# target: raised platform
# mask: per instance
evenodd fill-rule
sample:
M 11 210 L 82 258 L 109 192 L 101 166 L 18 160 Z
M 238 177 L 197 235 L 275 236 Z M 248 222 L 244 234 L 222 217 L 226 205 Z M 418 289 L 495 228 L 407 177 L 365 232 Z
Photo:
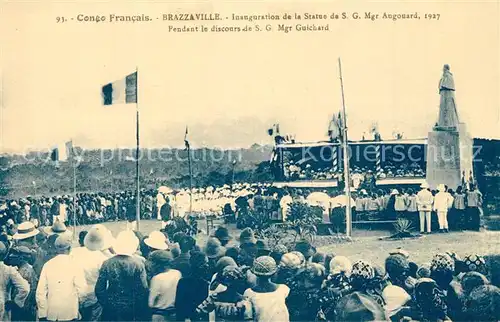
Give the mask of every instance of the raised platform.
M 421 185 L 424 181 L 425 183 L 426 179 L 422 177 L 394 177 L 390 178 L 376 179 L 376 184 L 377 186 L 388 185 Z
M 333 188 L 338 186 L 338 181 L 336 180 L 298 180 L 300 181 L 280 182 L 274 182 L 273 185 L 274 187 L 281 188 L 287 187 L 294 188 Z

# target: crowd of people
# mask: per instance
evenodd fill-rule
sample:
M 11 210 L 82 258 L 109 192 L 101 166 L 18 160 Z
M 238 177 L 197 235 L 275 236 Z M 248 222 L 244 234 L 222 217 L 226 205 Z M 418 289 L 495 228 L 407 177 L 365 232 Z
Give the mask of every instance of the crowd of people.
M 3 282 L 0 286 L 0 315 L 3 321 L 78 321 L 278 321 L 498 321 L 500 317 L 500 289 L 490 283 L 495 272 L 481 255 L 472 254 L 461 258 L 456 253 L 440 253 L 429 259 L 429 263 L 418 265 L 412 261 L 411 255 L 400 248 L 386 255 L 385 266 L 378 266 L 363 260 L 352 262 L 345 256 L 320 252 L 306 240 L 300 240 L 292 245 L 277 244 L 270 246 L 267 240 L 255 238 L 254 232 L 249 228 L 243 229 L 236 241 L 225 226 L 220 226 L 206 242 L 200 245 L 195 236 L 179 232 L 169 235 L 163 231 L 153 231 L 147 237 L 134 230 L 123 230 L 115 236 L 101 223 L 79 233 L 79 245 L 74 245 L 72 233 L 58 219 L 49 229 L 36 229 L 30 221 L 22 222 L 10 239 L 0 241 L 0 267 Z
M 257 184 L 239 183 L 231 186 L 227 185 L 219 187 L 193 188 L 191 197 L 188 188 L 175 191 L 171 189 L 145 190 L 141 192 L 140 207 L 140 219 L 154 219 L 163 221 L 163 227 L 174 217 L 184 218 L 188 213 L 194 217 L 223 216 L 227 222 L 238 222 L 238 228 L 249 227 L 242 215 L 250 211 L 266 213 L 272 221 L 285 221 L 292 202 L 303 202 L 323 208 L 323 223 L 327 224 L 333 222 L 332 217 L 334 208 L 345 206 L 343 193 L 337 190 L 324 190 L 275 188 L 269 184 Z M 442 184 L 434 191 L 425 183 L 419 188 L 380 189 L 370 185 L 359 184 L 363 188 L 352 192 L 353 221 L 396 220 L 401 217 L 409 220 L 415 230 L 419 228 L 421 233 L 428 233 L 437 229 L 442 232 L 453 230 L 479 230 L 481 225 L 482 195 L 474 184 L 458 187 L 455 192 Z M 0 223 L 3 233 L 24 221 L 31 221 L 36 227 L 52 225 L 56 219 L 68 225 L 93 224 L 112 221 L 127 221 L 130 225 L 131 229 L 135 229 L 137 209 L 135 192 L 129 191 L 117 193 L 78 193 L 75 198 L 69 195 L 50 197 L 30 197 L 0 201 Z M 356 170 L 351 177 L 356 183 L 358 178 Z M 369 173 L 360 181 L 366 183 L 370 177 Z
M 342 180 L 342 168 L 338 166 L 336 171 L 331 164 L 319 166 L 314 166 L 309 163 L 302 163 L 291 160 L 284 163 L 283 167 L 284 173 L 284 177 L 288 180 L 292 181 L 297 180 Z M 390 161 L 377 171 L 376 167 L 360 166 L 355 165 L 351 167 L 351 173 L 355 173 L 362 177 L 363 181 L 365 177 L 371 178 L 375 173 L 378 179 L 395 178 L 411 178 L 415 177 L 420 178 L 425 178 L 425 171 L 418 163 L 393 165 Z M 356 183 L 354 182 L 350 184 L 356 187 Z
M 415 228 L 419 228 L 421 233 L 430 233 L 435 220 L 440 232 L 446 232 L 450 230 L 479 230 L 481 225 L 480 219 L 482 210 L 482 195 L 475 185 L 458 186 L 456 191 L 447 187 L 443 184 L 439 185 L 437 190 L 431 190 L 425 181 L 420 187 L 420 191 L 408 188 L 393 189 L 388 193 L 381 190 L 370 192 L 362 189 L 359 193 L 355 193 L 355 211 L 354 218 L 358 220 L 378 218 L 389 219 L 406 218 L 413 224 Z

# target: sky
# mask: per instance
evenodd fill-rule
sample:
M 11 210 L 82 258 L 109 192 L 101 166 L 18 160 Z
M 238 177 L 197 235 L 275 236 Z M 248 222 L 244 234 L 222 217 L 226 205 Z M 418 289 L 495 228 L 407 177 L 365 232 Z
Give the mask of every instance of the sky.
M 4 1 L 0 5 L 0 67 L 2 87 L 0 113 L 0 152 L 18 152 L 48 148 L 70 139 L 78 146 L 89 148 L 131 147 L 135 145 L 135 108 L 133 104 L 102 107 L 100 89 L 102 85 L 118 79 L 138 69 L 141 147 L 182 146 L 185 129 L 188 125 L 192 147 L 205 146 L 227 148 L 247 147 L 254 143 L 267 144 L 272 143 L 266 129 L 278 122 L 282 133 L 295 135 L 298 141 L 325 140 L 330 117 L 342 107 L 337 59 L 341 56 L 350 139 L 359 139 L 376 122 L 383 138 L 390 138 L 395 131 L 403 132 L 406 138 L 424 138 L 437 119 L 439 102 L 438 86 L 443 64 L 448 63 L 455 78 L 458 113 L 473 137 L 500 138 L 500 14 L 498 2 L 365 2 L 361 1 L 309 2 L 262 1 L 237 3 L 217 1 L 169 2 L 97 2 Z M 219 12 L 223 15 L 298 12 L 321 13 L 344 12 L 419 12 L 423 19 L 415 21 L 329 21 L 331 32 L 309 33 L 292 32 L 218 33 L 168 33 L 168 22 L 156 21 L 144 24 L 77 23 L 73 21 L 61 24 L 55 22 L 57 16 L 74 17 L 78 14 L 146 14 L 156 17 L 163 13 L 186 12 Z M 424 13 L 440 13 L 440 21 L 425 21 Z M 219 25 L 242 25 L 228 19 Z

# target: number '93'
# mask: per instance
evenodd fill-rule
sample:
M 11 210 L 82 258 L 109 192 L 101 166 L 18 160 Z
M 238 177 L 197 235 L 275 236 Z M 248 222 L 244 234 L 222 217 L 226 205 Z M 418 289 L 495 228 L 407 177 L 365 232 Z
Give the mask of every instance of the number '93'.
M 63 23 L 67 21 L 68 20 L 64 17 L 59 16 L 57 17 L 56 18 L 56 23 Z

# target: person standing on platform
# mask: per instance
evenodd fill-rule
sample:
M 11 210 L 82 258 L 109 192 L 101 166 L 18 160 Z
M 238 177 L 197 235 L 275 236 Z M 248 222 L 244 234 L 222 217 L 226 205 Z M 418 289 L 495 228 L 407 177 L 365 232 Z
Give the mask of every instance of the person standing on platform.
M 480 209 L 482 205 L 482 193 L 478 190 L 476 186 L 471 184 L 471 189 L 467 193 L 467 207 L 466 222 L 465 227 L 469 230 L 480 231 L 480 215 L 481 211 Z
M 432 194 L 429 190 L 429 185 L 425 182 L 420 186 L 422 190 L 417 193 L 417 206 L 419 213 L 420 229 L 420 233 L 425 233 L 424 228 L 427 228 L 426 233 L 431 233 L 431 214 L 434 196 Z
M 461 230 L 466 229 L 464 225 L 465 221 L 466 197 L 465 193 L 463 191 L 461 186 L 459 186 L 456 192 L 454 197 L 453 212 L 453 217 L 454 225 L 457 230 Z

